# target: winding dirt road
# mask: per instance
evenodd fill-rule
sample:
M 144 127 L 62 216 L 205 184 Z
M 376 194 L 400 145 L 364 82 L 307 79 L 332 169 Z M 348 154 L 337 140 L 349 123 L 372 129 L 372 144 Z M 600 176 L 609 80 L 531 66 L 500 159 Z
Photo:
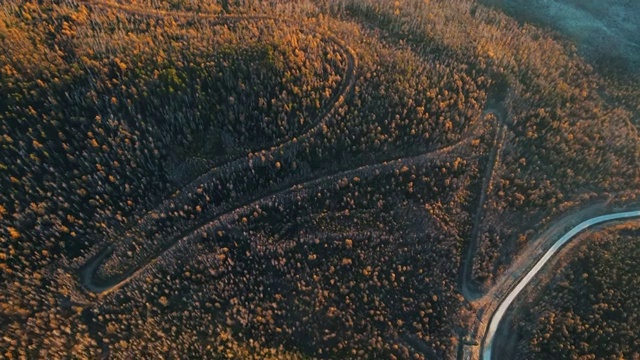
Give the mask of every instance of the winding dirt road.
M 275 190 L 266 195 L 255 197 L 221 214 L 214 214 L 196 225 L 185 230 L 166 246 L 156 252 L 140 266 L 129 269 L 121 276 L 101 282 L 95 280 L 94 275 L 98 268 L 111 254 L 113 250 L 109 245 L 91 259 L 87 263 L 80 271 L 80 277 L 83 284 L 89 291 L 102 295 L 106 295 L 122 287 L 151 265 L 161 256 L 182 240 L 189 238 L 195 233 L 199 233 L 214 223 L 222 223 L 224 218 L 235 219 L 232 215 L 246 209 L 251 209 L 262 204 L 266 204 L 284 196 L 290 196 L 298 192 L 308 192 L 310 188 L 323 185 L 328 182 L 333 183 L 346 176 L 365 176 L 373 173 L 378 174 L 384 171 L 391 172 L 403 166 L 418 165 L 439 160 L 452 160 L 465 155 L 456 151 L 472 141 L 479 125 L 469 130 L 470 134 L 457 143 L 415 156 L 392 159 L 378 163 L 368 165 L 364 165 L 354 169 L 319 175 L 309 180 L 291 185 L 284 188 Z
M 295 135 L 299 141 L 303 141 L 320 131 L 337 109 L 343 105 L 355 86 L 358 61 L 354 51 L 333 35 L 329 34 L 324 39 L 335 44 L 342 52 L 347 64 L 345 74 L 337 90 L 308 127 L 303 129 L 301 133 Z M 166 198 L 155 208 L 143 214 L 138 220 L 133 222 L 124 229 L 123 236 L 126 240 L 127 231 L 135 228 L 142 230 L 150 227 L 153 219 L 169 209 L 172 203 L 181 203 L 190 193 L 194 193 L 199 186 L 206 183 L 211 179 L 228 171 L 236 171 L 240 168 L 250 167 L 244 156 L 232 160 L 222 165 L 213 168 L 202 174 L 185 186 Z M 82 1 L 82 4 L 97 9 L 115 10 L 131 14 L 153 17 L 163 19 L 167 17 L 190 19 L 196 18 L 210 21 L 214 24 L 225 24 L 230 22 L 249 21 L 270 21 L 290 23 L 296 23 L 292 20 L 276 18 L 271 16 L 250 15 L 245 16 L 199 14 L 194 13 L 141 9 L 124 5 L 108 3 L 92 0 Z M 105 247 L 84 266 L 80 269 L 80 275 L 82 282 L 89 290 L 100 293 L 104 293 L 113 286 L 93 284 L 93 276 L 100 266 L 116 249 L 110 245 Z M 281 142 L 269 146 L 268 148 L 255 150 L 255 153 L 264 155 L 273 154 L 283 150 L 292 144 L 291 137 L 286 137 Z
M 119 274 L 106 279 L 96 278 L 96 274 L 100 268 L 116 251 L 116 245 L 107 245 L 84 264 L 79 271 L 80 280 L 86 289 L 93 293 L 103 296 L 118 290 L 154 263 L 163 255 L 176 245 L 213 224 L 220 223 L 243 210 L 274 199 L 305 191 L 312 187 L 321 185 L 329 181 L 336 181 L 345 176 L 363 175 L 385 171 L 392 171 L 405 165 L 414 165 L 429 161 L 453 159 L 464 154 L 455 151 L 476 138 L 481 127 L 481 121 L 468 128 L 458 142 L 438 148 L 416 156 L 391 158 L 381 162 L 364 165 L 354 169 L 317 174 L 310 178 L 287 182 L 268 191 L 256 194 L 242 203 L 214 211 L 196 224 L 183 230 L 159 248 L 154 248 L 142 261 Z M 338 91 L 306 132 L 298 136 L 298 142 L 312 136 L 325 125 L 331 116 L 347 99 L 355 85 L 357 62 L 356 54 L 339 40 L 332 35 L 328 38 L 342 49 L 347 60 L 347 71 Z M 250 166 L 243 157 L 210 170 L 200 176 L 168 198 L 156 208 L 148 212 L 127 228 L 145 229 L 150 226 L 152 219 L 167 210 L 172 202 L 180 204 L 190 193 L 194 193 L 199 186 L 227 171 L 233 171 Z M 169 13 L 161 11 L 133 9 L 123 6 L 90 1 L 85 4 L 95 7 L 111 9 L 149 16 L 175 16 L 191 18 L 195 16 L 222 22 L 248 20 L 276 20 L 270 17 L 256 16 L 241 17 L 237 16 L 214 16 L 186 13 Z M 292 141 L 286 140 L 259 153 L 272 154 L 290 145 Z M 127 236 L 126 230 L 123 236 Z
M 486 201 L 486 197 L 494 181 L 495 165 L 499 163 L 502 150 L 507 132 L 504 123 L 503 115 L 501 110 L 488 109 L 484 115 L 492 115 L 496 117 L 496 127 L 493 142 L 493 146 L 489 155 L 487 165 L 483 179 L 480 192 L 480 196 L 474 218 L 472 230 L 464 252 L 466 254 L 459 271 L 459 285 L 464 297 L 468 300 L 474 300 L 478 298 L 482 295 L 478 290 L 470 284 L 473 260 L 477 250 L 478 240 L 478 235 L 484 216 L 484 209 Z

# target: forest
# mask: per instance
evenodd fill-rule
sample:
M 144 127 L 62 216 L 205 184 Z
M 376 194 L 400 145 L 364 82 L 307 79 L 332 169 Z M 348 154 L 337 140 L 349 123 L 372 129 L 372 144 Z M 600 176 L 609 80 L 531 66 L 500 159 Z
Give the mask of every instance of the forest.
M 187 358 L 292 359 L 327 358 L 451 359 L 460 355 L 481 298 L 556 217 L 603 200 L 620 206 L 636 203 L 640 190 L 639 154 L 640 94 L 635 79 L 613 81 L 583 60 L 572 43 L 471 0 L 315 0 L 282 1 L 170 0 L 5 0 L 0 6 L 0 335 L 0 358 Z M 623 301 L 636 301 L 631 284 L 625 294 L 599 291 L 597 316 L 588 318 L 589 329 L 566 338 L 561 330 L 592 305 L 571 306 L 572 297 L 590 291 L 589 285 L 610 290 L 634 274 L 631 242 L 638 231 L 598 234 L 558 276 L 571 279 L 587 267 L 594 269 L 578 286 L 551 288 L 518 322 L 523 336 L 516 349 L 530 359 L 562 344 L 569 359 L 574 354 L 638 354 L 638 343 L 613 345 L 594 329 L 626 331 L 631 339 L 633 318 L 617 314 L 614 323 L 595 324 Z M 581 349 L 579 342 L 602 341 L 604 348 Z M 604 279 L 597 270 L 612 267 L 618 279 Z M 549 317 L 555 312 L 566 314 L 557 324 Z M 553 329 L 551 336 L 541 339 L 544 329 Z

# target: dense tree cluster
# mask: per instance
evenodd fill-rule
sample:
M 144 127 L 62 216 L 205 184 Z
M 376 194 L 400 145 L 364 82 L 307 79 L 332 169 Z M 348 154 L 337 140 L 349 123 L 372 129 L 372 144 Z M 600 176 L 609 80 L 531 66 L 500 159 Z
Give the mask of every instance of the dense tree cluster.
M 468 242 L 479 243 L 471 277 L 479 283 L 488 283 L 547 216 L 566 208 L 637 185 L 637 134 L 630 122 L 638 109 L 633 88 L 616 87 L 606 98 L 597 91 L 604 84 L 577 56 L 542 32 L 467 1 L 179 1 L 102 2 L 11 0 L 0 5 L 0 325 L 2 357 L 96 357 L 293 358 L 450 358 L 458 351 L 463 299 L 457 284 Z M 474 227 L 478 239 L 469 239 Z
M 637 265 L 640 230 L 636 225 L 622 225 L 599 232 L 584 235 L 583 244 L 577 245 L 575 253 L 562 262 L 569 263 L 554 273 L 540 295 L 526 302 L 515 318 L 513 324 L 519 335 L 514 357 L 525 359 L 585 358 L 590 359 L 635 358 L 640 351 L 640 340 L 637 335 L 638 310 L 640 306 L 640 293 L 637 286 L 638 280 Z

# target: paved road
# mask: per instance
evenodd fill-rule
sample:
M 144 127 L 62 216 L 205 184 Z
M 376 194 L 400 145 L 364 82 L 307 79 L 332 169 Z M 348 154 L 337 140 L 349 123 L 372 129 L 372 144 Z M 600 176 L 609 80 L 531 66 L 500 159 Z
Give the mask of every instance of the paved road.
M 581 223 L 573 228 L 554 243 L 554 244 L 537 262 L 531 270 L 524 276 L 504 299 L 492 316 L 483 342 L 481 351 L 483 360 L 490 360 L 492 356 L 492 349 L 496 333 L 501 321 L 509 307 L 520 293 L 530 282 L 553 256 L 566 244 L 575 238 L 577 234 L 590 227 L 607 222 L 640 217 L 640 210 L 634 211 L 623 212 L 605 215 L 592 218 Z

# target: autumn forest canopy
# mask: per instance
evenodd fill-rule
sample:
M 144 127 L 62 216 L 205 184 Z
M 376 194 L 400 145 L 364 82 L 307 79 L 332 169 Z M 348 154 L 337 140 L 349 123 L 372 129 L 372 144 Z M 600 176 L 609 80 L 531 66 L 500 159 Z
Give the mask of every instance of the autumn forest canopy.
M 487 294 L 529 248 L 544 243 L 539 235 L 562 217 L 598 205 L 619 210 L 637 205 L 640 180 L 639 166 L 640 88 L 635 77 L 613 79 L 584 60 L 570 41 L 471 0 L 301 0 L 297 1 L 155 0 L 5 0 L 0 6 L 0 329 L 0 358 L 202 358 L 277 359 L 344 358 L 451 359 L 476 346 L 473 339 Z M 559 347 L 564 357 L 638 357 L 637 308 L 639 286 L 626 285 L 624 295 L 616 291 L 620 284 L 637 284 L 639 276 L 630 254 L 638 243 L 638 228 L 619 226 L 585 238 L 586 246 L 562 254 L 554 279 L 538 285 L 517 307 L 510 326 L 518 335 L 510 347 L 524 358 L 552 358 Z M 614 277 L 602 276 L 610 268 Z

